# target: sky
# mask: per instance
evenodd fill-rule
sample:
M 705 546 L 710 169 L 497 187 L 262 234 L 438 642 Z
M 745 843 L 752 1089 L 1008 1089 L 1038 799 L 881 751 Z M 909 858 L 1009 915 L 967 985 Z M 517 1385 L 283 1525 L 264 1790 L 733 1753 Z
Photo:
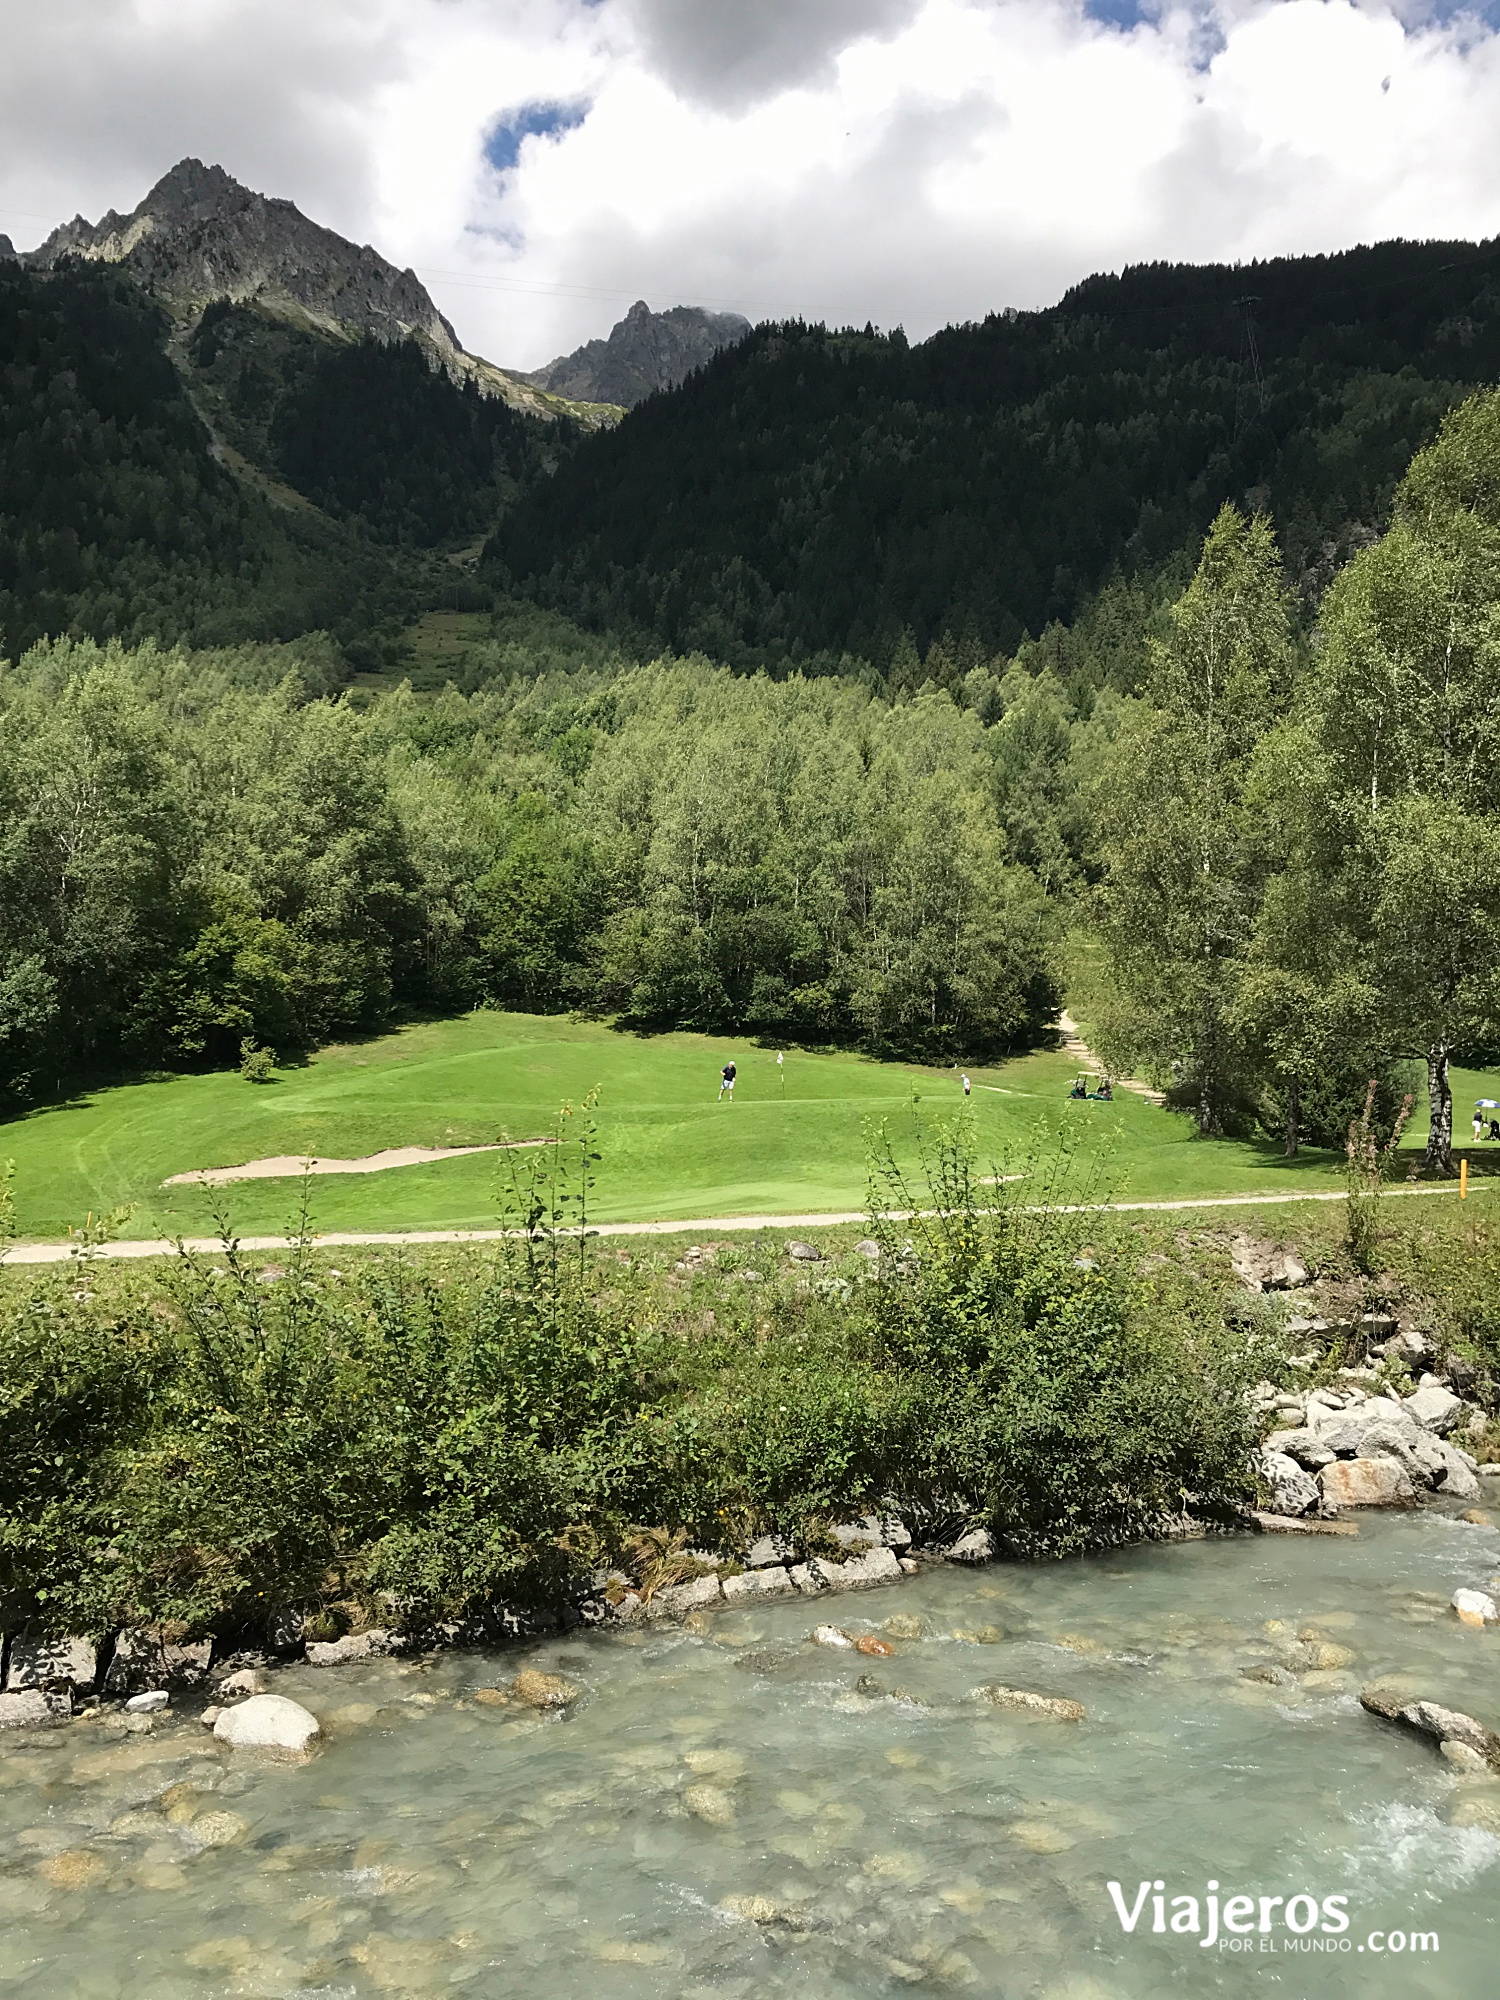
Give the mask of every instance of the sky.
M 0 0 L 0 229 L 24 249 L 74 213 L 128 212 L 176 159 L 192 154 L 417 271 L 471 350 L 527 368 L 607 331 L 633 300 L 906 329 L 911 337 L 1006 306 L 1044 306 L 1088 273 L 1153 259 L 1220 260 L 1331 250 L 1395 236 L 1476 239 L 1500 233 L 1500 0 L 1469 8 L 1443 0 L 916 0 L 46 0 Z

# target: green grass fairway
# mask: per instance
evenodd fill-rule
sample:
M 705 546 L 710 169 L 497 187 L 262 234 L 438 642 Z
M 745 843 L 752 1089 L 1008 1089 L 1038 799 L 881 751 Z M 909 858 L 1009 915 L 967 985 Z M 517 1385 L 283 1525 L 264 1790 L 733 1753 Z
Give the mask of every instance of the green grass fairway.
M 356 1158 L 390 1147 L 473 1144 L 545 1133 L 560 1103 L 600 1086 L 597 1218 L 603 1221 L 856 1210 L 864 1200 L 867 1126 L 886 1119 L 903 1161 L 915 1160 L 917 1117 L 954 1114 L 962 1102 L 958 1075 L 842 1054 L 787 1051 L 780 1077 L 774 1052 L 746 1042 L 678 1033 L 645 1038 L 563 1019 L 484 1012 L 407 1027 L 363 1044 L 337 1046 L 257 1087 L 234 1074 L 186 1075 L 107 1089 L 0 1125 L 0 1160 L 15 1159 L 18 1228 L 31 1239 L 57 1238 L 86 1215 L 133 1204 L 126 1236 L 208 1232 L 218 1204 L 243 1234 L 285 1229 L 299 1199 L 296 1180 L 253 1181 L 217 1190 L 161 1187 L 166 1175 L 282 1154 Z M 1113 1106 L 1066 1101 L 1073 1064 L 1060 1054 L 1038 1053 L 972 1072 L 974 1124 L 983 1156 L 999 1165 L 1025 1151 L 1041 1118 L 1076 1134 L 1085 1155 L 1108 1154 L 1110 1190 L 1119 1198 L 1160 1199 L 1336 1186 L 1337 1161 L 1325 1153 L 1286 1163 L 1274 1146 L 1198 1140 L 1190 1122 L 1122 1091 Z M 311 1180 L 315 1229 L 370 1230 L 493 1227 L 499 1155 L 478 1155 L 372 1174 Z M 732 1055 L 740 1067 L 736 1101 L 716 1104 L 719 1066 Z

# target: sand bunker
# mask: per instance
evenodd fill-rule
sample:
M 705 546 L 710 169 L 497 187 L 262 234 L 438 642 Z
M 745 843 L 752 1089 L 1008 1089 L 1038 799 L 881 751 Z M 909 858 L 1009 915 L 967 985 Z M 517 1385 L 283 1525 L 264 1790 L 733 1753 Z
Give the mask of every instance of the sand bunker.
M 460 1147 L 411 1147 L 388 1149 L 356 1160 L 297 1156 L 274 1156 L 231 1167 L 190 1171 L 169 1177 L 161 1185 L 221 1185 L 239 1181 L 311 1175 L 365 1174 L 489 1151 L 521 1149 L 549 1144 L 548 1138 Z

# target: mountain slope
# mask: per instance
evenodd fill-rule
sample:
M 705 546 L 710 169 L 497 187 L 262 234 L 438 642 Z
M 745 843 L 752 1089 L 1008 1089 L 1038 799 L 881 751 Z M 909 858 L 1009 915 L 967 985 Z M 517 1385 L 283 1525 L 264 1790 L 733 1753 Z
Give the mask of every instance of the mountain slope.
M 381 553 L 343 534 L 315 511 L 280 508 L 226 467 L 168 356 L 166 315 L 121 273 L 73 265 L 46 274 L 0 262 L 0 656 L 17 657 L 44 635 L 177 639 L 213 644 L 243 638 L 281 639 L 314 629 L 337 629 L 351 640 L 399 612 L 413 589 Z
M 676 386 L 721 348 L 742 339 L 751 323 L 736 313 L 713 313 L 697 307 L 679 306 L 654 314 L 644 301 L 637 301 L 605 340 L 594 340 L 524 377 L 537 386 L 568 398 L 632 407 L 657 391 Z
M 616 412 L 593 412 L 540 392 L 534 383 L 467 352 L 413 271 L 399 270 L 369 246 L 357 246 L 303 215 L 291 201 L 262 195 L 243 186 L 221 168 L 187 157 L 162 177 L 127 217 L 112 210 L 94 224 L 80 216 L 56 229 L 24 261 L 45 270 L 67 257 L 121 266 L 179 323 L 191 323 L 212 303 L 248 305 L 306 331 L 337 339 L 415 340 L 456 380 L 472 379 L 480 389 L 544 419 L 564 413 L 586 423 L 610 420 Z
M 887 665 L 908 630 L 921 648 L 945 632 L 1003 650 L 1054 620 L 1067 621 L 1113 571 L 1150 572 L 1193 543 L 1226 497 L 1271 507 L 1293 572 L 1315 594 L 1339 556 L 1378 528 L 1401 470 L 1455 400 L 1500 374 L 1500 246 L 1392 243 L 1328 258 L 1282 259 L 1243 268 L 1157 265 L 1087 281 L 1050 310 L 946 329 L 925 342 L 797 324 L 759 328 L 669 395 L 653 397 L 611 433 L 594 437 L 506 516 L 489 545 L 490 575 L 596 626 L 747 665 L 853 653 Z

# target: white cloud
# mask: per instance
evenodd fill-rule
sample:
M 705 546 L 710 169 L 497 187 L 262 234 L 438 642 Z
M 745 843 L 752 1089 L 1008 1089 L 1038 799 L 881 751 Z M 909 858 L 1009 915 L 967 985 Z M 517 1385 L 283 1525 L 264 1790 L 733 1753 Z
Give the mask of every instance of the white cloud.
M 1089 18 L 1073 0 L 429 0 L 56 0 L 46 9 L 0 0 L 7 60 L 0 74 L 0 228 L 24 244 L 66 215 L 129 207 L 174 159 L 193 152 L 420 271 L 471 347 L 528 366 L 605 329 L 633 298 L 737 305 L 742 311 L 906 325 L 913 334 L 1008 303 L 1039 306 L 1087 272 L 1149 258 L 1234 258 L 1341 247 L 1386 236 L 1486 236 L 1500 231 L 1500 40 L 1476 18 L 1428 24 L 1374 0 L 1208 0 L 1113 29 Z M 524 139 L 515 168 L 501 178 L 483 160 L 484 139 L 502 116 L 551 103 L 589 106 L 576 129 Z

